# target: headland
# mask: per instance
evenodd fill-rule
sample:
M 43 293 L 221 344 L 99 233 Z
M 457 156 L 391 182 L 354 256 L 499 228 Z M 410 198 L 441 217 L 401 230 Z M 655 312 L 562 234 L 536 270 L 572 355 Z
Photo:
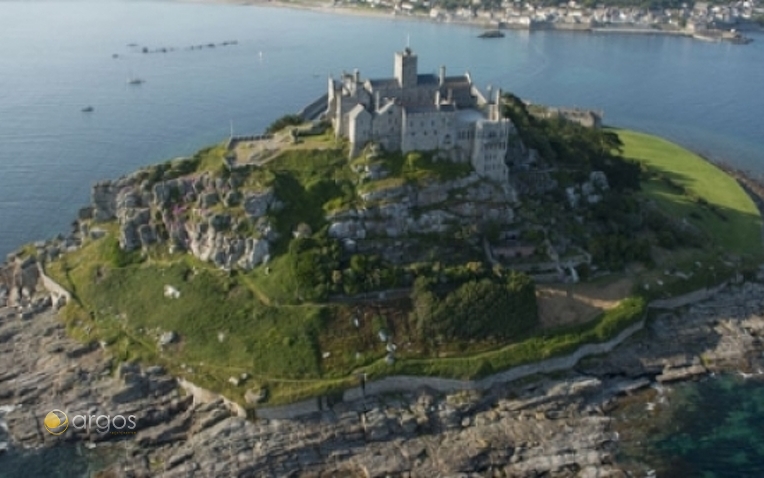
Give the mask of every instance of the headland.
M 411 51 L 396 56 L 393 78 L 362 80 L 358 72 L 329 82 L 325 109 L 316 120 L 292 114 L 278 120 L 262 135 L 234 138 L 185 158 L 150 167 L 93 187 L 91 204 L 81 210 L 71 234 L 25 246 L 11 256 L 0 272 L 0 343 L 7 366 L 0 379 L 3 414 L 13 447 L 111 441 L 126 446 L 127 461 L 111 471 L 119 476 L 249 473 L 361 472 L 371 476 L 407 473 L 426 476 L 474 471 L 519 476 L 532 472 L 621 473 L 612 456 L 618 445 L 608 412 L 621 396 L 650 386 L 727 370 L 756 370 L 761 364 L 761 217 L 754 202 L 731 176 L 680 147 L 651 136 L 601 127 L 597 113 L 530 105 L 510 94 L 491 95 L 475 90 L 469 77 L 418 75 Z M 77 413 L 137 414 L 142 427 L 130 441 L 85 430 L 60 439 L 39 428 L 37 408 Z

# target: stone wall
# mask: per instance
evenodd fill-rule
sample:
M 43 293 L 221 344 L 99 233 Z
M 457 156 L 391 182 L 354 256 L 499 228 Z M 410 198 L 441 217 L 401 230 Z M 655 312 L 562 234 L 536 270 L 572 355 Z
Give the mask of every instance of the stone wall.
M 71 298 L 71 294 L 64 288 L 50 277 L 46 275 L 40 263 L 37 263 L 37 266 L 41 283 L 46 290 L 51 294 L 52 300 L 54 305 L 59 303 L 62 305 L 69 302 Z M 63 303 L 59 302 L 63 299 Z
M 327 108 L 329 97 L 328 93 L 323 95 L 306 106 L 296 114 L 301 116 L 304 121 L 308 121 L 313 120 L 318 118 L 327 111 Z
M 320 397 L 314 397 L 309 399 L 282 406 L 264 407 L 258 408 L 256 412 L 257 418 L 262 419 L 274 420 L 291 419 L 296 417 L 303 416 L 318 412 L 322 410 Z
M 227 399 L 223 396 L 197 386 L 191 382 L 188 381 L 181 378 L 177 380 L 179 386 L 184 389 L 189 396 L 193 397 L 193 405 L 198 406 L 211 403 L 220 402 L 231 411 L 232 414 L 245 419 L 247 415 L 245 409 L 237 403 Z
M 376 381 L 367 383 L 363 391 L 360 386 L 346 390 L 343 394 L 343 402 L 349 402 L 369 396 L 395 392 L 405 392 L 427 387 L 442 393 L 449 393 L 461 390 L 485 390 L 497 384 L 510 382 L 537 374 L 549 373 L 569 369 L 576 365 L 582 358 L 609 352 L 644 327 L 644 319 L 625 329 L 611 340 L 601 343 L 583 345 L 571 354 L 515 367 L 479 380 L 463 380 L 421 376 L 389 376 Z M 264 418 L 292 419 L 317 412 L 325 408 L 320 399 L 313 398 L 280 407 L 263 407 L 257 409 L 257 417 Z
M 648 307 L 658 309 L 674 309 L 702 301 L 714 295 L 729 285 L 729 281 L 726 281 L 716 287 L 699 289 L 682 295 L 666 299 L 655 300 L 649 303 Z

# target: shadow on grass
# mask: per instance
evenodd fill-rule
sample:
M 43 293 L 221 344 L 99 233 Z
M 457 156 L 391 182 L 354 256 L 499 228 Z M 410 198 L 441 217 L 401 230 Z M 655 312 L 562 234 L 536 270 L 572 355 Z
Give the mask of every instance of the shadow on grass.
M 762 243 L 762 220 L 760 214 L 739 209 L 734 209 L 706 197 L 699 193 L 692 186 L 697 182 L 690 174 L 662 170 L 642 181 L 642 196 L 655 202 L 662 213 L 682 223 L 691 225 L 728 252 L 738 254 L 759 254 L 763 252 Z M 740 194 L 746 194 L 741 187 Z M 650 168 L 652 173 L 656 169 Z

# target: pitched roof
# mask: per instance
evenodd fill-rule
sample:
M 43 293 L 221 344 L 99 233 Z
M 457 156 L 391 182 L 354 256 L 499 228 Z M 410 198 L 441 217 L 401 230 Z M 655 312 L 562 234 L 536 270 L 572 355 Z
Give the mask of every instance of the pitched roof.
M 394 78 L 387 78 L 383 79 L 370 79 L 368 80 L 372 88 L 378 88 L 382 89 L 396 87 L 398 86 L 398 81 Z

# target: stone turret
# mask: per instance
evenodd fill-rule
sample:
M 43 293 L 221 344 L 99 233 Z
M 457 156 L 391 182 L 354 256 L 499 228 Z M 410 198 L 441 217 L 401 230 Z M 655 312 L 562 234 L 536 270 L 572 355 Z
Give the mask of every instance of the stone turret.
M 403 52 L 397 52 L 395 55 L 395 63 L 394 70 L 395 78 L 401 88 L 411 88 L 417 86 L 417 55 L 413 53 L 410 48 L 406 48 Z
M 496 91 L 495 97 L 491 99 L 491 92 L 489 89 L 488 96 L 488 101 L 490 102 L 489 109 L 489 120 L 494 121 L 499 121 L 501 118 L 501 103 L 502 91 L 500 87 Z

